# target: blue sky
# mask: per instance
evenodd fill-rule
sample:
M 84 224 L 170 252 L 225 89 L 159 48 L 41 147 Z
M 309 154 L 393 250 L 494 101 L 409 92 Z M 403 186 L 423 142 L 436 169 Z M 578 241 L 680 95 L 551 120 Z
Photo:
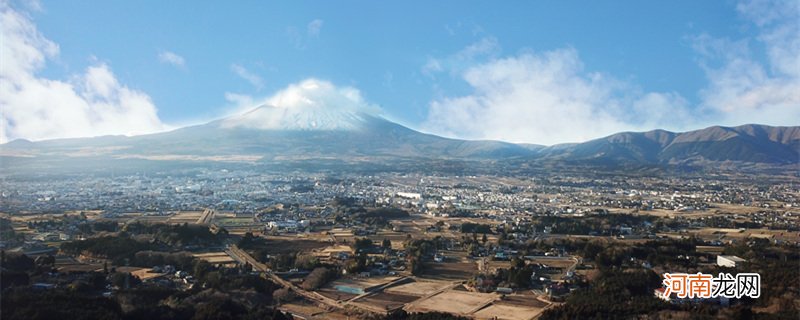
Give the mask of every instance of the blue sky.
M 550 144 L 585 140 L 622 130 L 693 129 L 715 124 L 736 125 L 753 122 L 777 125 L 797 125 L 800 119 L 798 13 L 797 1 L 764 2 L 708 1 L 618 1 L 614 2 L 552 1 L 467 2 L 463 1 L 382 3 L 374 2 L 291 1 L 283 2 L 243 1 L 223 4 L 203 1 L 45 1 L 3 3 L 4 56 L 3 77 L 18 88 L 5 88 L 2 141 L 17 138 L 39 139 L 106 134 L 134 134 L 163 130 L 228 115 L 256 105 L 288 87 L 308 79 L 358 91 L 361 99 L 380 107 L 386 117 L 416 129 L 452 137 Z M 87 113 L 81 119 L 62 120 L 80 112 Z M 52 92 L 55 99 L 31 98 Z

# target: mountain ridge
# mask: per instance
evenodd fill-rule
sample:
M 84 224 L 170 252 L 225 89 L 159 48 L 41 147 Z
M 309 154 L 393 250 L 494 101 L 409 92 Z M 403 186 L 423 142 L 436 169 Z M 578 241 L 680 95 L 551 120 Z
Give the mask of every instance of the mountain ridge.
M 707 161 L 735 161 L 755 163 L 768 163 L 785 164 L 798 163 L 800 157 L 800 127 L 786 127 L 751 124 L 732 127 L 712 126 L 702 129 L 683 132 L 673 132 L 659 129 L 643 132 L 623 132 L 577 144 L 570 151 L 560 156 L 572 160 L 586 160 L 599 157 L 603 155 L 609 160 L 625 161 L 630 160 L 642 161 L 648 163 L 675 164 L 697 162 L 692 159 L 701 159 Z
M 100 156 L 116 159 L 135 158 L 154 160 L 200 160 L 253 161 L 291 161 L 301 159 L 329 159 L 389 162 L 400 159 L 410 160 L 417 159 L 493 160 L 520 159 L 541 162 L 561 162 L 596 164 L 699 165 L 720 162 L 772 164 L 779 165 L 800 163 L 800 126 L 785 127 L 751 124 L 732 127 L 715 126 L 684 132 L 675 132 L 659 129 L 643 132 L 622 132 L 584 142 L 547 146 L 487 140 L 460 140 L 419 132 L 388 120 L 376 114 L 362 113 L 351 110 L 297 109 L 262 106 L 243 114 L 165 132 L 135 136 L 109 136 L 32 141 L 20 139 L 0 145 L 0 157 L 26 157 L 32 161 L 41 158 Z

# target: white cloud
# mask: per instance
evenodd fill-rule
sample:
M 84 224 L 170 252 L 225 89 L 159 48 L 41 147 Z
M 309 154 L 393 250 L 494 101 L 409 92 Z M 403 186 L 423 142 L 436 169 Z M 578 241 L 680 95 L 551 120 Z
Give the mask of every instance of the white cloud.
M 234 114 L 242 112 L 253 108 L 258 105 L 258 104 L 253 97 L 249 95 L 230 92 L 225 92 L 224 96 L 227 101 L 233 104 L 235 110 L 228 114 Z
M 318 37 L 323 26 L 324 22 L 323 20 L 319 19 L 315 19 L 308 23 L 307 28 L 307 34 L 312 37 Z
M 38 0 L 24 0 L 20 1 L 23 6 L 29 10 L 35 12 L 41 12 L 43 11 L 43 7 L 40 1 Z
M 320 19 L 314 19 L 307 24 L 305 29 L 305 33 L 303 33 L 302 29 L 295 26 L 291 26 L 287 27 L 286 32 L 288 36 L 296 48 L 300 50 L 305 50 L 310 42 L 315 38 L 318 38 L 324 24 L 324 21 Z
M 675 93 L 640 93 L 635 87 L 603 74 L 585 72 L 576 50 L 568 48 L 539 53 L 526 53 L 512 57 L 494 60 L 468 68 L 463 74 L 463 78 L 473 89 L 473 93 L 465 96 L 439 99 L 431 102 L 428 117 L 422 128 L 433 133 L 472 139 L 487 139 L 548 144 L 583 141 L 620 131 L 642 129 L 654 126 L 665 126 L 675 118 L 685 116 L 686 101 Z
M 244 127 L 262 129 L 324 129 L 328 130 L 355 129 L 362 121 L 364 115 L 378 115 L 382 112 L 379 107 L 368 102 L 363 98 L 359 90 L 349 86 L 338 87 L 327 81 L 311 78 L 290 85 L 267 98 L 258 99 L 245 95 L 226 93 L 226 99 L 236 105 L 236 114 L 223 121 L 223 126 L 232 127 Z M 253 110 L 260 105 L 264 107 Z
M 7 2 L 0 2 L 0 55 L 3 61 L 0 70 L 0 115 L 0 142 L 5 142 L 19 137 L 34 140 L 114 134 L 137 134 L 154 132 L 167 129 L 157 116 L 157 111 L 148 95 L 120 84 L 106 63 L 97 63 L 87 68 L 85 73 L 73 75 L 68 82 L 40 77 L 36 74 L 44 67 L 48 59 L 57 58 L 59 51 L 58 45 L 44 37 L 26 14 L 16 11 Z
M 764 123 L 776 125 L 796 125 L 800 115 L 800 22 L 800 1 L 745 1 L 737 6 L 738 12 L 757 26 L 759 33 L 755 47 L 748 38 L 738 40 L 720 39 L 705 34 L 694 38 L 694 47 L 701 56 L 701 67 L 705 70 L 709 83 L 700 93 L 703 108 L 716 116 L 721 124 L 734 125 L 746 123 Z M 754 57 L 762 53 L 767 61 L 763 63 Z
M 237 64 L 232 64 L 231 69 L 235 74 L 244 79 L 253 85 L 257 89 L 262 89 L 264 85 L 263 79 L 259 76 L 251 72 L 242 66 Z
M 161 51 L 158 55 L 158 59 L 163 63 L 167 63 L 177 67 L 184 67 L 185 65 L 185 59 L 181 56 L 173 52 L 167 51 Z
M 708 84 L 699 91 L 699 102 L 691 103 L 676 92 L 644 92 L 637 86 L 605 74 L 585 72 L 575 49 L 562 49 L 536 53 L 529 52 L 500 59 L 494 58 L 500 49 L 495 39 L 488 37 L 445 59 L 430 58 L 421 69 L 428 76 L 447 70 L 465 80 L 474 90 L 466 96 L 440 98 L 431 102 L 427 119 L 423 126 L 426 131 L 451 136 L 475 139 L 492 139 L 549 144 L 582 141 L 625 130 L 643 131 L 658 128 L 673 130 L 686 130 L 713 125 L 739 125 L 747 123 L 760 123 L 774 125 L 797 125 L 800 113 L 800 1 L 747 1 L 739 4 L 736 9 L 757 28 L 758 38 L 721 39 L 705 34 L 694 37 L 694 47 L 700 58 L 700 64 L 708 79 Z
M 328 81 L 310 78 L 297 83 L 291 84 L 285 88 L 277 92 L 265 101 L 266 104 L 280 108 L 308 108 L 306 107 L 346 110 L 355 112 L 374 113 L 380 112 L 378 107 L 365 101 L 358 89 L 348 86 L 337 87 L 332 83 Z
M 429 57 L 427 61 L 423 66 L 421 70 L 422 74 L 423 74 L 429 77 L 434 77 L 435 74 L 444 70 L 439 60 L 435 58 Z
M 500 51 L 500 46 L 496 38 L 492 37 L 484 37 L 478 41 L 466 47 L 456 54 L 456 58 L 460 60 L 470 61 L 479 57 L 484 56 L 490 56 L 495 54 Z
M 441 59 L 430 57 L 428 59 L 421 69 L 422 74 L 434 79 L 436 74 L 449 70 L 451 76 L 457 76 L 466 69 L 474 65 L 485 58 L 494 58 L 501 50 L 499 43 L 495 37 L 485 37 L 467 46 L 463 49 L 456 53 Z

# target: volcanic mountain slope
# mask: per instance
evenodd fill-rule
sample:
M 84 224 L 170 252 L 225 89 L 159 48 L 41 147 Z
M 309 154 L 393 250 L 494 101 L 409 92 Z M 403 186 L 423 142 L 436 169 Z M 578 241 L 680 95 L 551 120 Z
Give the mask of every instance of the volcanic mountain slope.
M 372 114 L 346 111 L 332 111 L 315 108 L 303 110 L 292 110 L 269 106 L 262 106 L 246 113 L 200 125 L 187 127 L 168 132 L 130 137 L 118 136 L 108 136 L 92 138 L 64 139 L 33 142 L 18 140 L 3 145 L 3 155 L 13 154 L 30 156 L 59 155 L 107 155 L 115 157 L 137 157 L 149 159 L 182 159 L 241 156 L 269 160 L 284 160 L 318 158 L 334 158 L 344 160 L 351 158 L 488 158 L 533 155 L 530 150 L 514 144 L 495 141 L 468 141 L 444 138 L 415 131 Z

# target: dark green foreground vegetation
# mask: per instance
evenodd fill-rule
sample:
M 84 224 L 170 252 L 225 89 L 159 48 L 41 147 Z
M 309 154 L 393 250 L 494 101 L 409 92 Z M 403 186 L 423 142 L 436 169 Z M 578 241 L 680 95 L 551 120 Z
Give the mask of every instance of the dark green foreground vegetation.
M 664 318 L 691 319 L 797 319 L 799 312 L 797 303 L 800 299 L 800 253 L 789 246 L 771 244 L 766 240 L 758 239 L 725 247 L 724 254 L 733 254 L 748 260 L 736 269 L 715 266 L 711 258 L 716 256 L 697 252 L 694 245 L 699 244 L 698 239 L 690 238 L 682 240 L 655 240 L 629 245 L 614 244 L 606 245 L 580 240 L 559 242 L 560 246 L 571 247 L 597 266 L 596 277 L 568 296 L 565 304 L 545 311 L 540 319 L 627 319 L 644 317 L 654 319 Z M 701 272 L 706 274 L 755 272 L 761 274 L 761 296 L 757 299 L 743 298 L 732 302 L 730 307 L 721 307 L 715 302 L 673 304 L 657 299 L 652 291 L 661 286 L 661 275 L 655 271 L 692 273 Z M 645 268 L 636 263 L 647 262 L 660 268 Z
M 3 294 L 2 301 L 3 319 L 173 319 L 292 319 L 286 315 L 273 309 L 268 304 L 255 304 L 250 307 L 232 294 L 211 290 L 202 291 L 192 294 L 160 289 L 150 289 L 144 288 L 120 292 L 116 298 L 110 298 L 60 289 L 41 292 L 25 289 L 8 291 Z M 119 300 L 125 300 L 122 304 Z
M 273 293 L 280 287 L 257 275 L 253 275 L 240 268 L 222 268 L 213 266 L 201 260 L 191 260 L 192 270 L 196 280 L 195 285 L 186 290 L 170 285 L 145 284 L 125 272 L 115 272 L 113 267 L 103 272 L 53 273 L 52 263 L 44 259 L 34 260 L 24 255 L 4 253 L 2 267 L 2 319 L 289 319 L 283 314 L 273 309 Z M 51 289 L 36 284 L 45 281 L 54 285 Z M 109 296 L 110 288 L 118 288 Z

